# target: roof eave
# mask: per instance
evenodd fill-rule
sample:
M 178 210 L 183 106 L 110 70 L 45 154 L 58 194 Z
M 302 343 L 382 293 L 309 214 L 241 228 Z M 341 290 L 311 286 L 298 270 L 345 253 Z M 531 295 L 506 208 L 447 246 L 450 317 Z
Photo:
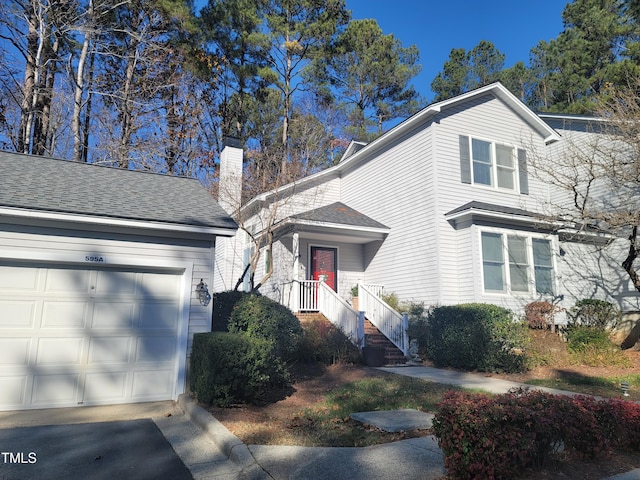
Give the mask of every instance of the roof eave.
M 86 224 L 105 227 L 122 227 L 135 229 L 139 229 L 145 231 L 162 231 L 169 232 L 199 234 L 232 237 L 235 233 L 238 227 L 221 227 L 152 221 L 119 218 L 101 217 L 87 215 L 51 212 L 28 209 L 5 207 L 0 207 L 0 217 L 4 216 L 18 218 L 26 218 L 37 220 L 63 222 L 69 222 L 75 224 Z

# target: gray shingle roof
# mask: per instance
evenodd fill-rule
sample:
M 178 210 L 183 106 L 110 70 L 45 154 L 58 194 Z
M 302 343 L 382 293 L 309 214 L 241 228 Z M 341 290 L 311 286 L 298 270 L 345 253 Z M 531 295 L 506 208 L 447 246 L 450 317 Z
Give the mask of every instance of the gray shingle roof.
M 337 202 L 322 207 L 295 215 L 291 217 L 292 219 L 305 220 L 327 223 L 338 224 L 353 226 L 372 228 L 388 228 L 386 226 L 348 206 L 341 202 Z
M 236 224 L 196 179 L 133 171 L 36 156 L 4 152 L 0 152 L 0 207 L 7 207 L 55 213 L 87 215 L 94 217 L 156 222 L 193 226 L 236 229 Z
M 446 213 L 445 216 L 448 216 L 474 209 L 487 211 L 488 212 L 534 217 L 539 216 L 533 212 L 527 211 L 522 209 L 510 207 L 502 205 L 492 204 L 476 201 L 471 201 Z

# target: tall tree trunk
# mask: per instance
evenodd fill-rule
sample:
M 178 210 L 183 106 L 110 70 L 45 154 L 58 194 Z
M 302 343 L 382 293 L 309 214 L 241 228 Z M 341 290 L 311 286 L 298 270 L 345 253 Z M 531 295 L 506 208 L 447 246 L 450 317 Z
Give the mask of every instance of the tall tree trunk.
M 81 51 L 78 60 L 77 70 L 74 79 L 74 106 L 72 120 L 73 146 L 73 161 L 80 162 L 83 160 L 84 143 L 83 139 L 81 122 L 83 94 L 85 90 L 84 86 L 85 66 L 91 41 L 90 29 L 86 29 Z M 93 22 L 93 1 L 89 0 L 87 9 L 88 25 L 91 26 Z M 70 73 L 72 73 L 72 66 L 69 64 Z
M 24 153 L 30 153 L 31 147 L 31 125 L 33 120 L 32 115 L 34 105 L 36 87 L 38 80 L 38 71 L 41 54 L 42 44 L 40 32 L 41 18 L 41 6 L 39 0 L 32 0 L 30 7 L 25 13 L 28 26 L 26 58 L 25 75 L 23 87 L 23 95 L 21 105 L 21 115 L 17 143 L 17 151 Z
M 629 237 L 629 251 L 627 256 L 622 263 L 623 267 L 628 274 L 633 283 L 636 290 L 640 293 L 640 277 L 635 269 L 633 265 L 640 252 L 640 247 L 638 244 L 638 226 L 633 226 L 631 235 Z

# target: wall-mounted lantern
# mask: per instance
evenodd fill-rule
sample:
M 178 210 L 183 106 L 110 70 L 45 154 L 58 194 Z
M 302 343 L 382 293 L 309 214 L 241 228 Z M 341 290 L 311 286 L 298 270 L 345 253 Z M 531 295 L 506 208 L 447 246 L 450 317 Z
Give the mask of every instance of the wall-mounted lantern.
M 196 294 L 199 301 L 201 305 L 207 306 L 211 300 L 211 296 L 208 290 L 207 284 L 203 282 L 202 278 L 199 283 L 196 287 Z

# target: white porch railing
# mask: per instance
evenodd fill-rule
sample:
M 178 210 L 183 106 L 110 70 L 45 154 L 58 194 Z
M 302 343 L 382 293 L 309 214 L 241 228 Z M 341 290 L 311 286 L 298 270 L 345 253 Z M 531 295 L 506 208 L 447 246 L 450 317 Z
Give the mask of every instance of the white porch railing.
M 295 306 L 299 312 L 312 311 L 319 311 L 318 304 L 318 287 L 321 281 L 313 280 L 306 280 L 302 281 L 298 281 L 299 285 L 297 303 Z
M 323 282 L 318 285 L 318 302 L 319 310 L 330 322 L 341 330 L 352 342 L 352 343 L 360 348 L 364 347 L 364 313 L 355 310 L 332 289 Z
M 367 319 L 399 349 L 407 356 L 409 344 L 408 333 L 408 319 L 407 315 L 402 315 L 397 312 L 387 304 L 376 294 L 374 290 L 359 282 L 358 286 L 359 308 L 366 313 Z
M 291 310 L 302 312 L 320 312 L 331 322 L 343 331 L 359 347 L 363 346 L 364 336 L 364 316 L 388 338 L 404 355 L 408 355 L 408 321 L 407 316 L 398 313 L 380 298 L 383 292 L 383 285 L 372 285 L 358 284 L 359 313 L 334 291 L 323 282 L 313 280 L 293 281 L 294 291 L 294 298 L 290 305 Z

